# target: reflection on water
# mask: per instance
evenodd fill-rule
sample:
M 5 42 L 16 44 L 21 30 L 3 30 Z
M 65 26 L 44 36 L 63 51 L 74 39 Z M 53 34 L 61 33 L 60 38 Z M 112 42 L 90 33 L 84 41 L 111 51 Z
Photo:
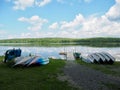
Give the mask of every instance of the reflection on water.
M 115 48 L 111 47 L 113 48 L 105 48 L 107 47 L 103 48 L 94 47 L 80 46 L 72 46 L 58 47 L 27 47 L 21 46 L 23 47 L 19 46 L 21 47 L 17 46 L 18 47 L 10 46 L 0 46 L 0 55 L 4 55 L 4 54 L 6 50 L 15 48 L 18 49 L 16 48 L 21 48 L 22 50 L 22 55 L 25 56 L 29 55 L 31 53 L 33 55 L 40 55 L 44 57 L 51 57 L 60 58 L 64 58 L 58 54 L 60 53 L 58 52 L 75 52 L 73 51 L 82 52 L 80 53 L 84 56 L 86 56 L 91 53 L 96 52 L 104 52 L 102 51 L 110 53 L 112 55 L 117 59 L 115 60 L 119 60 L 120 62 L 120 47 Z

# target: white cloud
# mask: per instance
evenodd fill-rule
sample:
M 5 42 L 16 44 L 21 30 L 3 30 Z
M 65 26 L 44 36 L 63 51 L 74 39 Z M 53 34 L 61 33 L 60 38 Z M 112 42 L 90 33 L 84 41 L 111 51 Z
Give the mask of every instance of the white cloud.
M 41 7 L 51 2 L 51 0 L 39 0 L 41 1 L 37 0 L 35 2 L 35 4 L 40 7 Z
M 32 7 L 34 4 L 34 0 L 15 0 L 12 2 L 16 5 L 13 7 L 15 10 L 21 9 L 19 10 L 24 10 L 28 7 Z
M 43 19 L 36 15 L 34 16 L 30 17 L 32 18 L 28 18 L 22 17 L 18 19 L 18 20 L 22 22 L 26 22 L 30 24 L 32 25 L 27 28 L 28 30 L 37 31 L 41 29 L 43 25 L 43 24 L 49 22 L 45 19 Z
M 12 2 L 14 4 L 13 9 L 16 10 L 24 10 L 29 7 L 37 6 L 41 7 L 46 5 L 47 4 L 51 2 L 51 0 L 6 0 L 6 2 Z
M 0 35 L 3 35 L 7 33 L 5 30 L 0 30 Z
M 106 14 L 105 14 L 101 16 L 96 15 L 92 15 L 86 18 L 87 17 L 85 17 L 81 14 L 76 15 L 76 16 L 73 20 L 68 22 L 67 21 L 63 21 L 57 23 L 59 24 L 58 26 L 60 27 L 58 32 L 53 34 L 55 35 L 53 36 L 69 37 L 75 37 L 73 38 L 77 37 L 79 38 L 94 37 L 120 37 L 120 21 L 119 23 L 120 19 L 120 0 L 116 0 L 116 4 L 111 7 Z
M 54 23 L 49 26 L 49 29 L 54 29 L 52 30 L 57 29 L 58 29 L 59 26 L 57 22 Z
M 61 29 L 72 29 L 80 25 L 84 22 L 84 17 L 80 14 L 76 15 L 76 16 L 74 20 L 69 22 L 63 21 L 61 23 Z
M 75 0 L 57 0 L 58 3 L 65 4 L 73 5 L 75 3 L 73 1 Z M 88 3 L 92 2 L 94 0 L 76 0 L 76 2 L 81 3 L 83 2 Z
M 54 36 L 57 37 L 64 37 L 79 38 L 98 37 L 106 37 L 104 36 L 111 37 L 120 37 L 119 35 L 120 31 L 120 22 L 114 22 L 108 19 L 109 18 L 105 16 L 107 15 L 100 16 L 100 17 L 93 15 L 86 18 L 80 14 L 77 14 L 79 15 L 75 15 L 77 16 L 71 21 L 70 22 L 62 21 L 62 23 L 59 23 L 59 27 L 60 27 L 57 33 L 54 33 Z
M 120 0 L 116 0 L 116 4 L 112 6 L 108 11 L 108 12 L 106 12 L 107 13 L 101 16 L 98 16 L 98 15 L 92 15 L 88 17 L 87 18 L 82 15 L 82 14 L 79 14 L 75 16 L 75 18 L 74 19 L 68 22 L 68 21 L 60 21 L 60 22 L 55 22 L 55 23 L 53 23 L 53 24 L 49 25 L 49 27 L 48 27 L 49 29 L 54 29 L 57 30 L 57 32 L 53 30 L 53 31 L 48 31 L 48 32 L 34 32 L 34 37 L 69 37 L 70 38 L 106 37 L 107 36 L 107 37 L 120 37 L 119 33 L 120 34 L 120 22 L 118 21 L 119 18 L 118 17 L 120 12 L 118 12 L 119 10 L 118 10 L 119 5 L 118 5 L 120 3 Z M 36 29 L 34 28 L 34 24 L 37 25 L 36 28 L 40 28 L 40 27 L 37 27 L 39 25 L 40 26 L 47 21 L 43 19 L 40 20 L 40 22 L 42 21 L 42 24 L 40 24 L 38 23 L 38 25 L 35 23 L 39 21 L 39 17 L 38 16 L 35 16 L 28 19 L 29 18 L 21 17 L 21 18 L 19 18 L 19 21 L 28 22 L 32 25 L 31 28 L 28 29 Z M 32 35 L 33 35 L 33 33 L 25 33 L 21 35 L 21 37 L 33 37 Z M 113 7 L 113 10 L 112 10 Z M 110 19 L 110 18 L 112 18 Z M 115 17 L 115 18 L 114 18 Z M 116 17 L 117 17 L 117 18 Z M 112 20 L 111 20 L 112 19 Z M 114 21 L 113 21 L 114 20 Z M 38 30 L 38 29 L 37 29 Z
M 4 30 L 0 30 L 0 39 L 3 39 L 7 37 L 7 32 Z
M 110 20 L 114 21 L 118 20 L 116 21 L 120 21 L 120 0 L 116 0 L 116 4 L 112 6 L 106 14 L 106 15 Z
M 100 16 L 96 15 L 92 15 L 88 17 L 85 17 L 81 14 L 76 15 L 74 19 L 70 21 L 63 21 L 55 22 L 47 27 L 49 28 L 47 29 L 56 29 L 56 32 L 55 30 L 51 31 L 43 31 L 39 32 L 38 30 L 40 30 L 42 28 L 43 24 L 47 22 L 47 20 L 45 19 L 43 19 L 38 16 L 32 16 L 31 18 L 27 18 L 23 17 L 19 18 L 18 20 L 22 22 L 26 22 L 30 24 L 31 26 L 28 27 L 29 30 L 32 30 L 36 32 L 22 33 L 19 37 L 29 38 L 32 37 L 63 37 L 76 38 L 80 38 L 97 37 L 120 37 L 120 27 L 119 16 L 120 10 L 119 12 L 120 4 L 120 0 L 116 0 L 116 4 L 111 7 L 104 15 Z
M 13 2 L 14 6 L 13 7 L 14 10 L 24 10 L 29 7 L 37 6 L 42 7 L 46 5 L 52 1 L 53 0 L 6 0 L 6 2 Z M 66 3 L 70 5 L 73 5 L 73 2 L 71 1 L 61 0 L 57 0 L 57 2 L 66 4 Z M 83 0 L 84 1 L 84 2 L 89 3 L 93 0 Z M 76 0 L 79 2 L 83 1 L 82 0 L 80 0 Z M 117 1 L 118 1 L 119 0 L 117 0 Z

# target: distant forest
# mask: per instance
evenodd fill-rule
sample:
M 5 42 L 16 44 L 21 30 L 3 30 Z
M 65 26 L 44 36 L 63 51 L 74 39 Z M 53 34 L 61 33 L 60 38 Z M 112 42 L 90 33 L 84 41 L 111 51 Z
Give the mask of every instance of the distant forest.
M 12 43 L 16 44 L 18 43 L 22 43 L 26 44 L 25 43 L 30 45 L 45 46 L 53 46 L 68 45 L 84 45 L 89 46 L 104 47 L 120 47 L 120 38 L 104 38 L 101 37 L 97 38 L 88 38 L 82 39 L 68 38 L 30 38 L 16 39 L 8 39 L 0 40 L 0 43 L 5 43 L 3 44 L 8 43 Z

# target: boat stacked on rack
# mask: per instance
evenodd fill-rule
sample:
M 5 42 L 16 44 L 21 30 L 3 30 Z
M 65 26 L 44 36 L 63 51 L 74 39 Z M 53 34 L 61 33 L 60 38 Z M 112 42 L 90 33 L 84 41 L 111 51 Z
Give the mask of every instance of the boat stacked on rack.
M 106 52 L 102 52 L 98 53 L 94 53 L 90 54 L 87 56 L 87 61 L 88 59 L 91 63 L 95 63 L 106 64 L 113 64 L 115 60 L 115 59 L 112 55 Z

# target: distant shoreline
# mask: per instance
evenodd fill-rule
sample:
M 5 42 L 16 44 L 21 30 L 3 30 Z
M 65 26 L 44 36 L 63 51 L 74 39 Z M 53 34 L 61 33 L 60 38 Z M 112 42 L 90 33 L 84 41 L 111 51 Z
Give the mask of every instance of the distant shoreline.
M 31 38 L 15 39 L 10 39 L 0 40 L 0 45 L 28 45 L 33 46 L 31 45 L 38 46 L 56 46 L 71 45 L 82 45 L 86 46 L 101 47 L 120 47 L 120 38 L 106 38 L 100 37 L 98 38 L 89 38 L 83 39 L 67 38 Z

